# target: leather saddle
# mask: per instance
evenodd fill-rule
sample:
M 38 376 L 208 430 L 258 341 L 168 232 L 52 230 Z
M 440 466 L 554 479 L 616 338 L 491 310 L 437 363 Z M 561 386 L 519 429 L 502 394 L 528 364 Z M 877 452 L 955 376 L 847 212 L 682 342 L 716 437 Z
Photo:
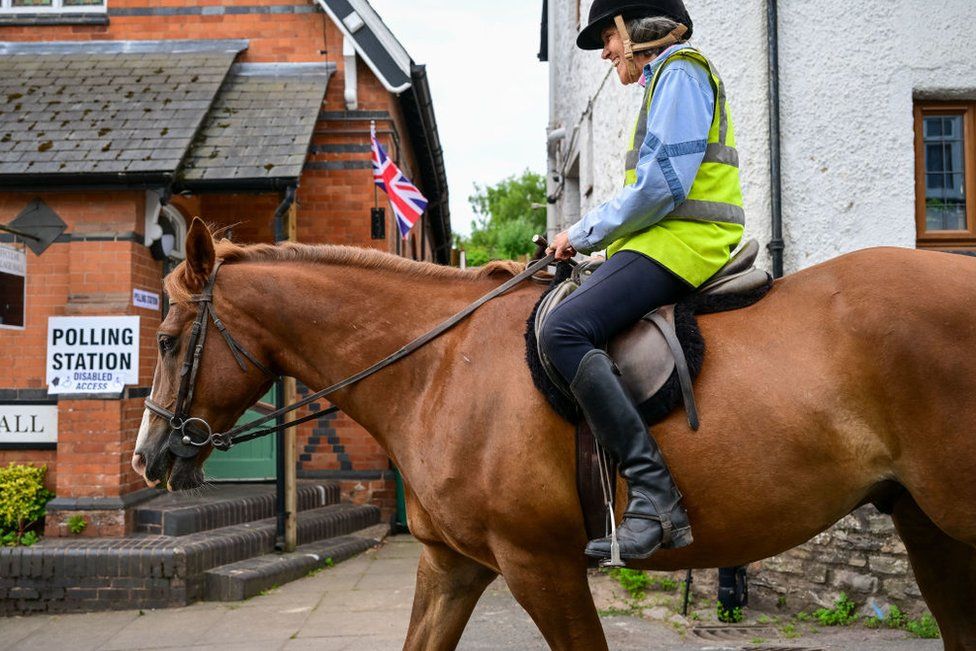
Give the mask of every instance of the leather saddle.
M 629 329 L 614 339 L 606 350 L 620 369 L 622 381 L 636 404 L 641 404 L 657 393 L 677 369 L 683 399 L 692 429 L 698 429 L 698 421 L 692 388 L 692 380 L 682 349 L 675 332 L 675 305 L 668 305 L 651 311 Z M 768 273 L 753 266 L 760 250 L 756 240 L 748 240 L 738 249 L 729 262 L 693 293 L 697 296 L 711 296 L 741 294 L 769 285 L 770 277 Z M 541 340 L 540 333 L 546 319 L 560 302 L 570 296 L 604 261 L 579 263 L 574 269 L 572 276 L 546 295 L 539 304 L 534 325 L 537 343 Z M 554 384 L 569 397 L 569 388 L 539 347 L 538 353 L 547 374 Z
M 677 376 L 690 427 L 697 431 L 698 417 L 692 387 L 692 379 L 685 354 L 675 330 L 675 305 L 668 305 L 657 309 L 642 317 L 636 324 L 613 340 L 608 347 L 608 352 L 621 371 L 622 381 L 636 404 L 640 405 L 649 400 L 661 390 L 673 375 Z M 576 480 L 587 536 L 591 539 L 606 535 L 609 529 L 608 517 L 614 512 L 615 490 L 606 495 L 606 481 L 616 477 L 616 460 L 602 452 L 585 419 L 579 419 L 576 429 Z M 754 267 L 760 245 L 754 240 L 748 240 L 715 275 L 695 291 L 692 299 L 753 294 L 759 295 L 771 284 L 769 273 Z M 530 321 L 541 366 L 555 387 L 575 403 L 565 383 L 538 346 L 540 332 L 549 314 L 590 276 L 603 261 L 581 263 L 575 266 L 570 277 L 545 295 L 536 308 L 534 323 Z

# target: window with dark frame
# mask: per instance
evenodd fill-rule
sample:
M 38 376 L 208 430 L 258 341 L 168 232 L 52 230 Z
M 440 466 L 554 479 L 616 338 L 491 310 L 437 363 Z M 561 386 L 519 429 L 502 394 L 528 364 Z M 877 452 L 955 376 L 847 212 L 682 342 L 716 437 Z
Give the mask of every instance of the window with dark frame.
M 0 0 L 0 14 L 35 13 L 64 13 L 69 14 L 83 12 L 105 13 L 107 6 L 107 0 Z
M 915 105 L 916 203 L 917 244 L 919 248 L 956 249 L 976 249 L 976 203 L 973 199 L 976 186 L 976 102 L 924 102 Z

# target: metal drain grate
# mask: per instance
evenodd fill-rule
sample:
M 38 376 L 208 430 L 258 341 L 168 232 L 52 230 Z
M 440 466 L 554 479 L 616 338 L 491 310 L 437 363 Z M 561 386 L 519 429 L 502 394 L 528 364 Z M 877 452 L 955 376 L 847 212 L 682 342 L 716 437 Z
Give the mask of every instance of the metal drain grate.
M 775 627 L 760 625 L 721 625 L 719 626 L 699 626 L 691 629 L 691 633 L 701 640 L 719 645 L 726 643 L 736 643 L 735 650 L 740 651 L 826 651 L 825 647 L 790 646 L 776 640 L 781 635 Z M 770 639 L 774 640 L 771 644 L 759 644 L 741 645 L 745 641 L 751 641 L 757 639 Z
M 699 626 L 692 629 L 692 634 L 703 640 L 711 642 L 723 642 L 749 640 L 757 638 L 779 638 L 779 632 L 774 627 L 759 625 L 723 625 L 721 626 Z

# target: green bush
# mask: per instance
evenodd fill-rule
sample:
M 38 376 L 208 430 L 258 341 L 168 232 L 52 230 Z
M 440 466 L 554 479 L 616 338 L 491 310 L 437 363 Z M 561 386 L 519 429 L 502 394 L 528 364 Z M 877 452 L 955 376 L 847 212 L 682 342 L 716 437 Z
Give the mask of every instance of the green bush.
M 925 613 L 917 620 L 909 620 L 905 622 L 904 628 L 911 633 L 919 638 L 932 639 L 936 639 L 940 637 L 940 633 L 938 625 L 931 614 Z
M 84 516 L 76 514 L 68 518 L 67 525 L 68 530 L 73 534 L 81 534 L 87 527 L 87 522 L 84 517 Z
M 634 599 L 639 599 L 643 598 L 645 591 L 651 584 L 651 579 L 644 571 L 625 568 L 615 568 L 607 572 L 610 577 L 616 580 L 630 595 Z
M 888 612 L 885 616 L 883 622 L 886 627 L 891 628 L 903 628 L 907 623 L 908 619 L 898 606 L 892 604 L 889 608 Z
M 814 616 L 822 625 L 827 626 L 849 625 L 857 622 L 859 618 L 856 613 L 857 606 L 845 593 L 841 593 L 835 603 L 833 608 L 821 608 L 814 612 Z
M 744 621 L 744 614 L 741 607 L 735 607 L 730 610 L 725 609 L 720 602 L 717 602 L 716 607 L 716 615 L 718 620 L 725 623 L 738 623 Z
M 46 466 L 17 465 L 11 462 L 6 468 L 0 468 L 0 538 L 4 545 L 31 544 L 37 540 L 37 535 L 32 531 L 28 532 L 27 528 L 44 516 L 46 503 L 55 496 L 43 486 L 46 473 Z

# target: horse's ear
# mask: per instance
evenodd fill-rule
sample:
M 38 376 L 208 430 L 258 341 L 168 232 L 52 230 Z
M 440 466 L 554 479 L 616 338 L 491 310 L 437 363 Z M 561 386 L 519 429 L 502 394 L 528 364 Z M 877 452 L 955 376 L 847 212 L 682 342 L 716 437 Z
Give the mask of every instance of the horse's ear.
M 186 254 L 185 279 L 187 286 L 198 291 L 204 287 L 214 266 L 215 260 L 215 253 L 212 234 L 204 222 L 198 217 L 194 217 L 186 237 L 185 248 Z

